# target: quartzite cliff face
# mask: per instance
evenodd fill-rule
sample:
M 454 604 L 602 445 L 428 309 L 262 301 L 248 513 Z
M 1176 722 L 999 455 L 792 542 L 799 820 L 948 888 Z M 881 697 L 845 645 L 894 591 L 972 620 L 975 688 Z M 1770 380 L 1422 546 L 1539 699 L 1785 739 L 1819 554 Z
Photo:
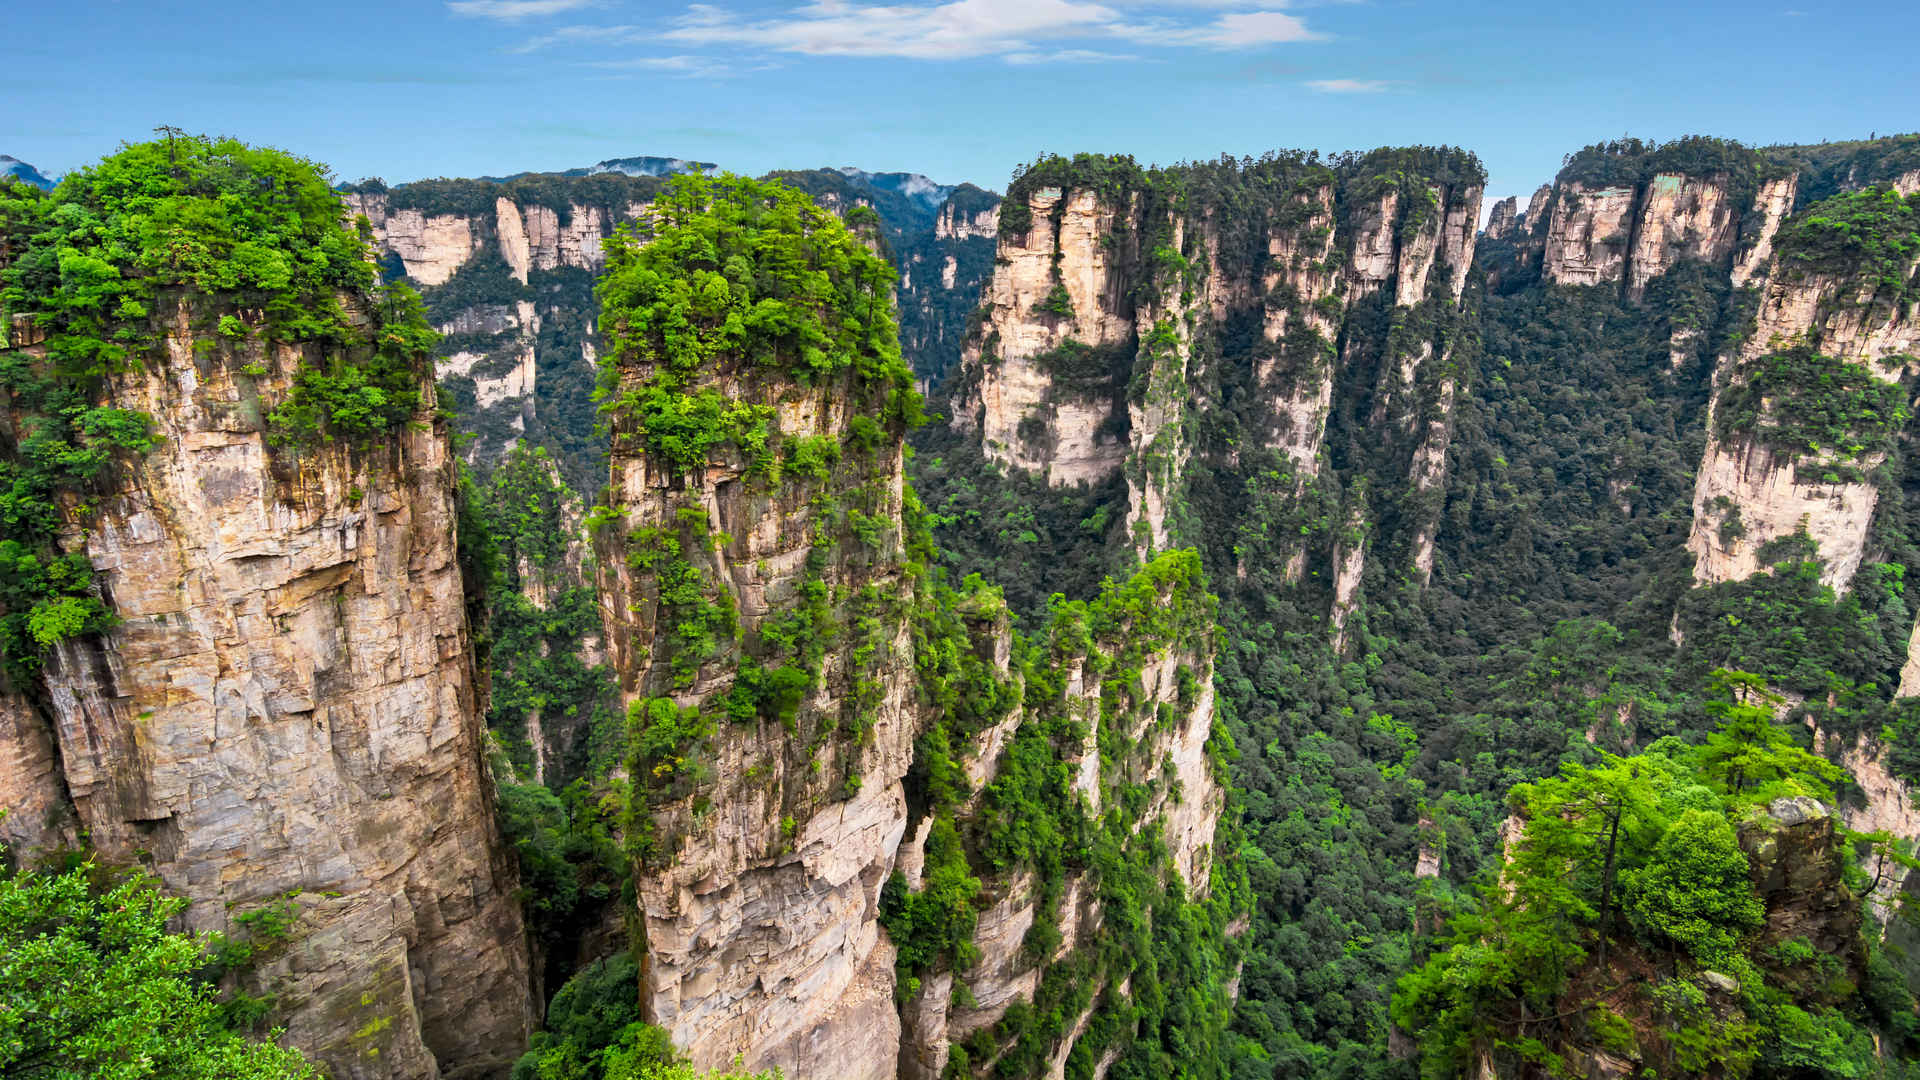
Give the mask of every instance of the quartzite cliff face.
M 963 658 L 977 674 L 953 687 L 1011 704 L 1021 700 L 1004 617 L 951 611 L 926 578 L 904 479 L 902 431 L 880 417 L 889 388 L 852 372 L 806 384 L 725 355 L 683 389 L 763 411 L 782 471 L 768 471 L 764 458 L 729 447 L 690 467 L 654 448 L 630 418 L 615 421 L 610 511 L 596 538 L 610 658 L 635 721 L 641 734 L 628 768 L 642 794 L 648 848 L 636 864 L 643 1010 L 702 1066 L 781 1067 L 791 1076 L 936 1076 L 946 1063 L 948 1040 L 994 1023 L 1012 1003 L 1032 998 L 1046 964 L 1020 950 L 1040 902 L 1030 870 L 987 874 L 966 1007 L 952 1004 L 953 973 L 932 974 L 918 993 L 898 994 L 895 944 L 883 927 L 882 895 L 892 878 L 908 891 L 920 888 L 929 815 L 915 770 L 920 736 L 937 723 L 962 723 L 936 706 L 922 673 Z M 1084 742 L 1060 751 L 1092 807 L 1128 778 L 1158 793 L 1143 818 L 1161 824 L 1176 872 L 1195 890 L 1204 890 L 1221 796 L 1205 747 L 1213 725 L 1206 653 L 1148 636 L 1145 628 L 1084 646 L 1045 717 L 1019 709 L 965 734 L 961 751 L 974 800 L 939 812 L 966 820 L 1012 739 L 1070 709 L 1090 722 Z M 1091 650 L 1141 649 L 1147 697 L 1123 718 L 1103 721 Z M 1077 876 L 1046 914 L 1064 933 L 1058 956 L 1085 945 L 1100 919 L 1087 884 Z M 1094 739 L 1105 723 L 1126 725 L 1110 737 L 1138 746 L 1121 771 L 1103 775 Z M 620 394 L 644 389 L 660 376 L 649 362 L 619 357 Z M 792 696 L 762 697 L 770 671 L 794 673 Z M 821 446 L 834 448 L 817 471 L 798 463 Z M 928 639 L 936 625 L 964 626 L 960 639 Z M 1078 1035 L 1062 1033 L 1061 1060 Z M 686 740 L 668 748 L 669 729 Z
M 365 216 L 373 243 L 389 270 L 420 287 L 435 325 L 446 335 L 436 366 L 443 390 L 458 413 L 469 461 L 488 469 L 520 440 L 551 448 L 568 482 L 582 492 L 600 484 L 604 445 L 595 434 L 591 397 L 598 345 L 592 282 L 603 264 L 602 244 L 620 224 L 634 220 L 666 182 L 661 176 L 600 173 L 591 175 L 533 174 L 498 183 L 479 180 L 428 180 L 392 187 L 371 182 L 347 189 L 341 196 L 351 216 Z M 965 318 L 992 255 L 996 197 L 968 184 L 953 188 L 938 206 L 829 170 L 779 175 L 810 190 L 828 208 L 880 205 L 901 271 L 900 306 L 903 343 L 931 379 L 942 376 L 959 349 Z
M 1792 446 L 1769 434 L 1780 429 L 1779 416 L 1794 405 L 1826 391 L 1810 381 L 1778 386 L 1769 383 L 1757 408 L 1717 417 L 1698 474 L 1694 503 L 1694 530 L 1687 546 L 1696 556 L 1694 577 L 1703 586 L 1746 578 L 1763 568 L 1761 550 L 1770 542 L 1804 531 L 1813 540 L 1826 582 L 1844 591 L 1861 562 L 1879 493 L 1869 474 L 1885 460 L 1885 450 L 1860 450 L 1850 445 L 1820 446 L 1803 438 Z M 1715 386 L 1715 413 L 1729 410 L 1729 395 L 1752 381 L 1758 368 L 1795 349 L 1809 350 L 1823 367 L 1854 365 L 1874 382 L 1897 383 L 1920 350 L 1920 323 L 1914 298 L 1903 293 L 1920 257 L 1910 256 L 1883 275 L 1861 263 L 1840 262 L 1809 266 L 1797 245 L 1775 253 L 1758 285 L 1759 310 L 1746 337 L 1721 359 Z
M 1297 498 L 1328 468 L 1328 425 L 1342 413 L 1371 428 L 1363 469 L 1378 475 L 1377 499 L 1408 504 L 1407 532 L 1392 539 L 1395 563 L 1423 580 L 1431 567 L 1436 490 L 1443 484 L 1458 380 L 1454 340 L 1473 252 L 1482 188 L 1480 167 L 1465 154 L 1401 162 L 1387 150 L 1329 166 L 1307 158 L 1199 165 L 1149 174 L 1115 161 L 1098 180 L 1063 159 L 1044 162 L 1014 184 L 1000 215 L 1001 252 L 953 391 L 953 426 L 976 435 L 987 458 L 1067 486 L 1125 473 L 1128 485 L 1127 532 L 1142 552 L 1194 541 L 1178 527 L 1186 471 L 1196 460 L 1215 473 L 1258 472 L 1247 479 Z M 1296 582 L 1311 561 L 1349 578 L 1327 600 L 1343 609 L 1352 605 L 1366 560 L 1364 544 L 1338 545 L 1324 533 L 1313 541 L 1267 536 L 1249 558 L 1275 559 Z M 1176 212 L 1168 193 L 1184 185 L 1191 191 Z M 1274 458 L 1281 470 L 1255 469 L 1254 455 Z M 1230 414 L 1236 436 L 1211 435 Z M 1354 397 L 1335 400 L 1343 383 Z
M 94 508 L 75 507 L 68 542 L 90 559 L 119 623 L 107 633 L 61 644 L 46 666 L 44 712 L 13 702 L 6 714 L 17 735 L 0 786 L 16 809 L 51 813 L 61 836 L 34 835 L 34 814 L 6 830 L 29 845 L 84 830 L 102 858 L 144 865 L 185 898 L 191 927 L 247 935 L 232 919 L 291 895 L 299 912 L 288 940 L 266 951 L 245 980 L 274 997 L 289 1040 L 347 1079 L 493 1076 L 518 1054 L 534 1021 L 515 870 L 494 823 L 491 784 L 482 759 L 481 673 L 476 671 L 455 544 L 452 455 L 429 388 L 414 421 L 378 447 L 298 451 L 268 445 L 262 405 L 281 397 L 310 350 L 250 343 L 231 355 L 206 347 L 183 303 L 156 362 L 111 381 L 110 402 L 152 415 L 161 439 Z

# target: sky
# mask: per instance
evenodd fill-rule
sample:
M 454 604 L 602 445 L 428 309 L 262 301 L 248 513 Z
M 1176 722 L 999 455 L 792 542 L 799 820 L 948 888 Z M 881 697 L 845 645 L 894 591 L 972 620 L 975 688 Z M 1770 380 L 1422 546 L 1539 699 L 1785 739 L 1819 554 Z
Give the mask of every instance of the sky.
M 1910 0 L 1859 0 L 1825 11 L 1812 0 L 1494 3 L 1411 0 L 662 0 L 387 0 L 380 2 L 24 0 L 9 6 L 0 150 L 56 174 L 88 163 L 163 124 L 284 148 L 330 165 L 339 179 L 493 175 L 584 166 L 608 158 L 653 154 L 711 161 L 737 172 L 849 165 L 1003 189 L 1014 167 L 1045 152 L 1125 152 L 1148 164 L 1297 147 L 1333 151 L 1412 143 L 1461 145 L 1478 153 L 1490 171 L 1489 196 L 1525 195 L 1553 176 L 1565 154 L 1601 139 L 1714 134 L 1757 144 L 1848 139 L 1920 128 L 1920 5 Z

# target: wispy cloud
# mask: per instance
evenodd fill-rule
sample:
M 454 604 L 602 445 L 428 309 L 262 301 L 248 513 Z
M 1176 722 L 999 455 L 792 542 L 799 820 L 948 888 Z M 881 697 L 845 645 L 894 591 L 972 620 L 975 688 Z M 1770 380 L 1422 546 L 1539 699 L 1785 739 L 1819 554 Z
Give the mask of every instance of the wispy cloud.
M 739 69 L 732 65 L 712 58 L 693 55 L 676 55 L 657 57 L 632 57 L 613 60 L 586 62 L 581 66 L 610 71 L 646 71 L 673 74 L 691 78 L 725 78 L 739 73 Z
M 1368 80 L 1345 78 L 1310 80 L 1303 84 L 1318 93 L 1347 94 L 1363 94 L 1380 93 L 1386 91 L 1393 83 L 1387 80 Z
M 1048 52 L 1019 52 L 1006 54 L 1003 58 L 1007 63 L 1019 65 L 1032 65 L 1054 63 L 1074 63 L 1140 59 L 1134 55 L 1083 49 L 1064 49 Z
M 1300 18 L 1277 11 L 1256 11 L 1222 15 L 1209 25 L 1173 30 L 1150 30 L 1140 39 L 1150 42 L 1206 47 L 1220 49 L 1244 48 L 1271 44 L 1323 40 L 1324 36 L 1311 31 Z
M 633 25 L 609 26 L 566 26 L 531 38 L 510 50 L 515 53 L 529 53 L 567 44 L 625 45 L 643 42 L 651 35 L 641 27 Z
M 950 0 L 940 3 L 861 4 L 846 0 L 815 0 L 773 17 L 750 18 L 711 4 L 692 4 L 660 37 L 693 46 L 745 47 L 816 56 L 846 56 L 946 60 L 998 55 L 1026 64 L 1046 57 L 1115 58 L 1125 55 L 1098 48 L 1099 43 L 1118 41 L 1135 46 L 1234 49 L 1320 39 L 1300 18 L 1275 10 L 1230 11 L 1201 22 L 1192 17 L 1196 9 L 1242 8 L 1241 0 L 1167 0 L 1129 5 L 1140 11 L 1121 11 L 1122 0 L 1111 5 L 1080 0 Z M 1256 0 L 1267 7 L 1286 6 L 1273 0 Z
M 518 20 L 531 17 L 554 15 L 593 6 L 597 0 L 449 0 L 447 8 L 456 15 L 507 20 Z

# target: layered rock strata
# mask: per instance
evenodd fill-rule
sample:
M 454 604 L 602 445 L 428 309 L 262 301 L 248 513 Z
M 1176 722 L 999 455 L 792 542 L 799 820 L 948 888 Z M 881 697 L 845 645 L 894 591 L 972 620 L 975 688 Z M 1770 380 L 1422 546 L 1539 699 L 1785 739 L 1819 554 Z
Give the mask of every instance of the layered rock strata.
M 111 495 L 79 514 L 67 542 L 89 558 L 118 622 L 109 632 L 60 644 L 45 668 L 45 717 L 14 707 L 2 714 L 14 730 L 0 792 L 26 781 L 51 824 L 37 837 L 9 827 L 14 838 L 42 844 L 82 828 L 102 858 L 144 865 L 191 904 L 184 915 L 191 928 L 249 936 L 236 917 L 291 897 L 295 917 L 285 942 L 269 942 L 245 980 L 273 997 L 290 1040 L 345 1080 L 495 1075 L 523 1049 L 534 1015 L 514 865 L 494 824 L 491 783 L 483 759 L 482 706 L 456 549 L 453 457 L 429 385 L 414 418 L 377 446 L 296 451 L 269 445 L 261 405 L 284 395 L 298 366 L 319 362 L 308 349 L 250 343 L 232 357 L 202 348 L 185 307 L 167 325 L 164 358 L 112 379 L 110 402 L 153 416 L 160 444 L 130 467 Z M 57 750 L 58 784 L 47 785 L 48 749 Z

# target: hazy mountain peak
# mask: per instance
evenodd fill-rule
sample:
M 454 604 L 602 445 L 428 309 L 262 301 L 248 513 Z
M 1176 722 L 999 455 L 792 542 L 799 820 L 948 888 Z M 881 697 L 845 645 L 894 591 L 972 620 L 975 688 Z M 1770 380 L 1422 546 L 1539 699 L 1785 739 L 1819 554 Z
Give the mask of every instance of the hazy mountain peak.
M 672 157 L 637 156 L 600 161 L 590 167 L 587 173 L 619 173 L 632 176 L 649 176 L 660 177 L 685 174 L 695 172 L 710 172 L 719 167 L 713 163 L 692 161 Z
M 55 183 L 55 179 L 44 175 L 32 165 L 9 155 L 0 154 L 0 175 L 10 176 L 43 189 L 51 189 Z
M 851 179 L 866 183 L 878 189 L 892 191 L 920 202 L 930 209 L 939 209 L 956 186 L 939 184 L 922 174 L 901 172 L 873 173 L 849 165 L 831 169 Z

